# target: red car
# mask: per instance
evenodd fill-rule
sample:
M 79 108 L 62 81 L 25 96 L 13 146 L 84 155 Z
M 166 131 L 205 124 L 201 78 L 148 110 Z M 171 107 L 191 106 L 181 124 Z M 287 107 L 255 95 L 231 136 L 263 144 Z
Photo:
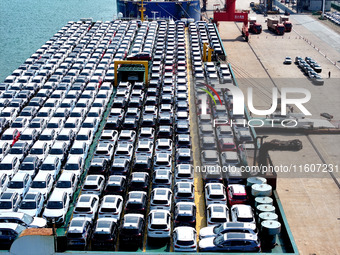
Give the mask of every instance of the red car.
M 245 187 L 244 185 L 236 184 L 231 184 L 233 185 L 228 185 L 227 192 L 228 202 L 229 206 L 232 206 L 238 204 L 248 204 L 248 198 Z

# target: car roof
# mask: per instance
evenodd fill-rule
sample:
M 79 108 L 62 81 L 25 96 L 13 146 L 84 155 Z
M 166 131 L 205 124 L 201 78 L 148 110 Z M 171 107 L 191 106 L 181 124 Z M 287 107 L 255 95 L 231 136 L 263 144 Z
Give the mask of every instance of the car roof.
M 174 230 L 177 234 L 177 239 L 183 241 L 189 241 L 194 240 L 195 236 L 194 234 L 195 232 L 194 228 L 185 226 L 181 226 L 174 229 Z

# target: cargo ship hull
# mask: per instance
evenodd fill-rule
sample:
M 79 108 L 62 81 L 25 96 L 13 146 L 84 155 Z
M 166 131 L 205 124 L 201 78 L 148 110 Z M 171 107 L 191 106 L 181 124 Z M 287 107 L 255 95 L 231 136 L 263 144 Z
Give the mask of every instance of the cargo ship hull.
M 200 20 L 201 16 L 200 7 L 200 0 L 194 0 L 192 1 L 144 1 L 144 5 L 145 9 L 144 15 L 146 15 L 150 18 L 164 18 L 168 19 L 179 20 L 182 18 L 193 19 L 196 21 Z M 139 10 L 141 2 L 121 0 L 117 0 L 117 12 L 123 13 L 123 17 L 130 18 L 136 18 L 141 16 Z

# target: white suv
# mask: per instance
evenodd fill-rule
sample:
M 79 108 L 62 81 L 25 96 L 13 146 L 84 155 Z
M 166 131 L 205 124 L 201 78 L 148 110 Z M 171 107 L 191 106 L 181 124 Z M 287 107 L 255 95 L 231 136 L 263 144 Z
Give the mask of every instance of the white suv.
M 171 228 L 171 216 L 169 211 L 165 210 L 151 210 L 148 217 L 149 222 L 148 223 L 148 231 L 147 236 L 151 238 L 170 238 Z

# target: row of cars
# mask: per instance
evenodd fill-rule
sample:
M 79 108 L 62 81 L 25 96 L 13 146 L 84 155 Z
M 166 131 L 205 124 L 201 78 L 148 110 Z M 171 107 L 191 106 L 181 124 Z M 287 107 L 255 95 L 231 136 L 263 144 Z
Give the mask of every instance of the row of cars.
M 324 83 L 324 81 L 320 74 L 318 74 L 322 72 L 322 68 L 321 67 L 315 60 L 310 57 L 306 57 L 304 60 L 302 57 L 298 56 L 295 59 L 295 64 L 299 65 L 298 66 L 305 74 L 307 76 L 311 79 L 314 84 L 319 85 L 323 85 Z
M 11 99 L 8 95 L 31 94 L 27 101 L 27 105 L 16 111 L 18 117 L 2 115 L 10 127 L 3 132 L 1 139 L 2 148 L 8 148 L 2 151 L 3 158 L 0 163 L 1 183 L 0 212 L 11 211 L 25 212 L 25 217 L 42 215 L 45 219 L 45 225 L 55 223 L 59 225 L 64 224 L 75 193 L 81 181 L 81 177 L 84 172 L 85 160 L 111 96 L 113 86 L 109 83 L 102 83 L 103 78 L 92 80 L 98 68 L 105 76 L 105 69 L 118 54 L 117 50 L 123 42 L 123 38 L 127 32 L 128 22 L 119 22 L 94 23 L 70 23 L 57 33 L 17 70 L 12 73 L 21 74 L 12 81 L 6 79 L 4 85 L 7 89 L 2 94 L 3 103 L 7 98 L 12 102 L 18 98 Z M 20 76 L 26 76 L 27 72 L 20 72 L 21 68 L 27 68 L 29 73 L 34 73 L 32 80 L 26 84 L 20 83 Z M 12 233 L 21 228 L 5 223 L 0 228 Z M 14 239 L 12 234 L 1 238 L 6 248 Z M 45 82 L 37 83 L 31 83 L 36 76 L 44 76 L 48 77 Z M 90 197 L 85 197 L 77 203 L 87 203 Z M 93 193 L 90 199 L 92 204 L 97 203 Z M 104 142 L 110 140 L 109 136 L 105 135 L 101 138 Z M 11 107 L 5 106 L 1 114 Z M 104 150 L 99 147 L 96 152 L 100 153 Z M 66 70 L 57 74 L 58 70 Z
M 247 143 L 251 144 L 253 141 L 249 128 L 241 125 L 242 121 L 246 117 L 233 115 L 231 111 L 233 100 L 229 92 L 223 89 L 223 83 L 228 82 L 232 82 L 228 66 L 224 64 L 217 66 L 212 62 L 200 62 L 200 66 L 196 63 L 199 59 L 195 59 L 194 51 L 193 49 L 192 58 L 194 69 L 202 67 L 205 72 L 206 81 L 210 87 L 203 84 L 199 88 L 205 88 L 214 89 L 216 93 L 224 95 L 222 98 L 217 98 L 215 94 L 215 100 L 221 100 L 221 104 L 215 104 L 206 95 L 204 91 L 200 90 L 195 91 L 198 117 L 198 131 L 200 139 L 201 157 L 201 166 L 205 166 L 205 170 L 202 174 L 205 186 L 204 190 L 206 210 L 207 227 L 200 229 L 199 234 L 199 250 L 208 252 L 219 251 L 260 251 L 260 243 L 258 238 L 253 210 L 250 204 L 242 176 L 232 175 L 226 171 L 219 171 L 224 167 L 231 166 L 238 169 L 241 165 L 239 144 Z M 189 28 L 192 43 L 190 47 L 195 48 L 203 46 L 202 34 L 205 35 L 207 25 L 203 22 L 196 24 L 191 24 Z M 222 71 L 225 70 L 222 74 L 227 74 L 227 78 L 217 79 L 218 70 Z M 230 127 L 229 120 L 235 121 L 236 125 Z M 205 110 L 203 104 L 205 100 Z
M 324 18 L 325 17 L 337 25 L 340 25 L 340 13 L 339 11 L 335 11 L 333 12 L 327 12 L 324 14 Z
M 147 90 L 137 82 L 132 85 L 120 82 L 102 136 L 106 132 L 120 133 L 119 137 L 127 137 L 123 140 L 119 138 L 113 144 L 116 151 L 109 156 L 112 161 L 112 169 L 102 174 L 108 179 L 106 187 L 113 187 L 105 190 L 111 195 L 104 194 L 102 201 L 108 196 L 119 196 L 123 201 L 119 208 L 115 206 L 117 228 L 110 233 L 112 240 L 106 243 L 114 245 L 119 235 L 119 250 L 129 250 L 140 247 L 143 236 L 147 235 L 149 243 L 154 239 L 169 239 L 172 235 L 175 250 L 197 250 L 183 240 L 188 234 L 196 238 L 195 224 L 196 210 L 194 202 L 193 169 L 191 159 L 191 145 L 187 95 L 186 56 L 184 28 L 183 24 L 161 22 L 157 28 L 157 38 L 154 44 L 154 49 L 149 86 Z M 72 236 L 75 231 L 72 223 L 79 220 L 77 209 L 75 207 L 67 236 L 70 244 L 76 242 Z M 103 211 L 99 210 L 97 224 L 92 236 L 96 236 L 96 230 L 102 220 Z M 140 107 L 132 107 L 131 103 L 136 101 L 140 97 Z M 92 178 L 91 163 L 87 178 Z M 97 210 L 90 210 L 89 214 L 94 215 Z M 112 249 L 117 247 L 107 245 L 106 248 Z M 87 247 L 84 241 L 82 248 Z M 175 228 L 172 232 L 173 224 Z
M 73 217 L 68 228 L 67 236 L 69 249 L 87 249 L 90 243 L 92 250 L 115 250 L 118 236 L 120 241 L 119 246 L 124 246 L 131 240 L 135 241 L 136 247 L 140 246 L 144 230 L 147 205 L 148 185 L 149 185 L 151 165 L 150 164 L 153 151 L 153 141 L 145 137 L 144 141 L 139 131 L 139 124 L 143 117 L 143 105 L 145 96 L 143 83 L 137 83 L 133 85 L 127 82 L 121 82 L 117 88 L 116 94 L 106 123 L 90 165 L 87 174 L 81 193 L 73 210 Z M 136 30 L 131 26 L 127 29 L 127 33 L 135 31 L 131 39 L 134 43 L 125 51 L 145 50 L 150 44 L 152 51 L 154 46 L 155 32 L 159 24 L 145 22 Z M 145 126 L 142 135 L 150 135 L 152 128 Z M 139 159 L 133 160 L 136 148 L 141 154 Z M 132 163 L 140 172 L 130 173 Z M 101 141 L 103 137 L 109 138 L 107 142 Z

